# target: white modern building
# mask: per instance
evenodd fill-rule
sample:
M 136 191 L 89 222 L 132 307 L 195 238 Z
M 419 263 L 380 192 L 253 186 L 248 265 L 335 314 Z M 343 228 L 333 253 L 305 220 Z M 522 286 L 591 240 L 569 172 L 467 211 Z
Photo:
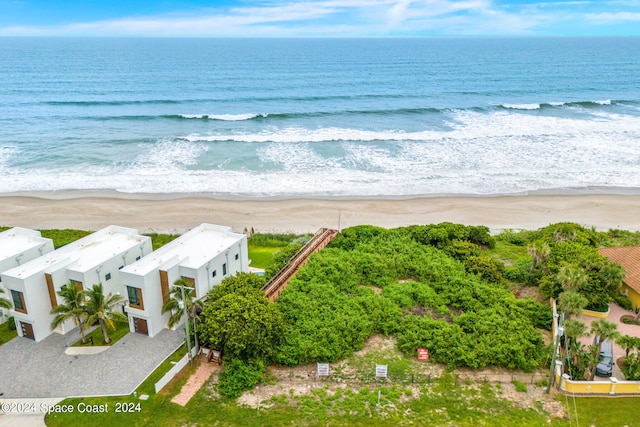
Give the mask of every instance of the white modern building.
M 207 224 L 202 224 L 136 262 L 121 270 L 121 280 L 126 289 L 129 302 L 127 309 L 131 331 L 140 333 L 153 337 L 167 327 L 170 313 L 162 313 L 162 306 L 170 297 L 170 288 L 177 280 L 184 278 L 194 289 L 196 300 L 205 297 L 208 291 L 221 282 L 224 278 L 239 272 L 247 272 L 249 268 L 247 238 L 244 234 L 234 233 L 229 227 Z
M 41 232 L 18 227 L 16 227 L 0 232 L 0 274 L 8 270 L 30 261 L 54 250 L 53 240 L 41 237 Z M 9 310 L 0 308 L 0 324 L 5 322 L 9 315 Z M 0 289 L 4 289 L 4 293 L 0 293 L 0 297 L 11 300 L 11 293 L 3 287 L 0 275 Z
M 41 341 L 52 333 L 51 324 L 54 316 L 49 312 L 62 301 L 57 293 L 64 284 L 74 284 L 80 289 L 86 289 L 96 284 L 102 284 L 104 293 L 122 294 L 124 292 L 120 279 L 119 270 L 152 252 L 151 238 L 139 235 L 136 230 L 112 225 L 98 231 L 38 258 L 2 273 L 2 282 L 9 291 L 14 307 L 10 313 L 15 318 L 18 335 Z M 75 327 L 71 320 L 56 329 L 55 332 L 64 334 Z

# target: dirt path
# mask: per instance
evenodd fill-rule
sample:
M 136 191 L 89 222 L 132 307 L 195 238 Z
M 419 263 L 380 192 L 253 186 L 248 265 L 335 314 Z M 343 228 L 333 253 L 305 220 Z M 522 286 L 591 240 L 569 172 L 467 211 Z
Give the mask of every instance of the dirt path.
M 186 406 L 189 401 L 202 386 L 210 377 L 212 373 L 219 369 L 219 365 L 202 361 L 198 367 L 195 373 L 192 374 L 180 391 L 180 393 L 174 397 L 171 401 L 182 406 Z

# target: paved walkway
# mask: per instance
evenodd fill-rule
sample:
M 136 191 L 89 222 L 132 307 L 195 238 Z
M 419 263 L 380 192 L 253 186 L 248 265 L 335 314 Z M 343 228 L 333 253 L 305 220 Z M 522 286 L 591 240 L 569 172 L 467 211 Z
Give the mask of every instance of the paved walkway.
M 65 335 L 53 334 L 39 343 L 25 338 L 18 337 L 0 347 L 0 393 L 4 394 L 2 399 L 31 398 L 59 398 L 79 396 L 126 395 L 132 393 L 139 384 L 172 352 L 183 342 L 183 334 L 181 330 L 175 331 L 165 330 L 153 338 L 134 333 L 130 333 L 103 352 L 97 354 L 79 355 L 67 355 L 64 351 L 78 339 L 78 332 L 74 330 Z
M 612 303 L 610 305 L 610 311 L 606 319 L 607 321 L 615 323 L 621 335 L 626 335 L 640 337 L 640 325 L 631 325 L 620 322 L 620 318 L 624 315 L 635 315 L 635 313 L 624 309 L 616 304 Z M 624 349 L 614 342 L 613 345 L 613 356 L 614 362 L 620 357 L 625 355 Z M 580 315 L 580 319 L 589 329 L 592 322 L 598 320 L 598 318 L 584 315 Z M 624 376 L 618 366 L 614 363 L 612 376 L 620 380 L 624 380 Z M 578 340 L 587 346 L 593 344 L 593 336 L 589 337 L 583 337 Z
M 201 362 L 196 371 L 191 376 L 181 390 L 179 394 L 172 399 L 173 402 L 182 406 L 186 406 L 189 401 L 202 386 L 210 377 L 212 373 L 219 369 L 219 365 L 207 362 L 205 357 L 200 357 Z

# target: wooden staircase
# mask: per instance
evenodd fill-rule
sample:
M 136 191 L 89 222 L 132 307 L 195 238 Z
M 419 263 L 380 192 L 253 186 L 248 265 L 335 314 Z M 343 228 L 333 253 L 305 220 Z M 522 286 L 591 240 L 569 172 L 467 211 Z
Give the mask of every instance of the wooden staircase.
M 320 250 L 327 246 L 339 232 L 336 229 L 322 228 L 315 233 L 312 239 L 303 246 L 279 272 L 275 275 L 261 288 L 265 293 L 265 297 L 274 302 L 291 279 L 294 277 L 300 267 L 306 263 L 311 254 Z

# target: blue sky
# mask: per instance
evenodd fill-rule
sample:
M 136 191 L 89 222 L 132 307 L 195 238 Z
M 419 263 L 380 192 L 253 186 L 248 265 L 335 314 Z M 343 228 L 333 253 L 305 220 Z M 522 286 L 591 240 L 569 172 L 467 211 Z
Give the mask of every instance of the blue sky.
M 0 0 L 0 36 L 169 36 L 192 37 L 353 37 L 416 36 L 640 36 L 640 0 L 368 0 L 223 0 L 213 1 L 191 0 Z

